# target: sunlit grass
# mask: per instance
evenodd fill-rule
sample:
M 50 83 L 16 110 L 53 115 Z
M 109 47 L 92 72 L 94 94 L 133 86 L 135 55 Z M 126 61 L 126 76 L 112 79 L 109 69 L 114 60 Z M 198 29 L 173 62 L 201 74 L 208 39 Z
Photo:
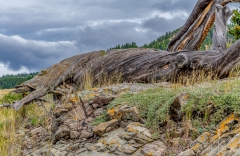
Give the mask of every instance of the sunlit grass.
M 35 104 L 31 104 L 21 108 L 20 110 L 16 111 L 14 109 L 10 108 L 0 108 L 0 156 L 8 156 L 6 155 L 21 156 L 22 135 L 20 135 L 24 130 L 27 127 L 39 126 L 40 125 L 44 127 L 46 123 L 48 117 L 46 113 L 43 108 Z M 9 93 L 4 95 L 2 99 L 0 101 L 1 103 L 5 103 L 12 102 L 21 98 L 21 95 L 17 94 Z M 49 109 L 51 104 L 44 104 L 48 107 Z
M 173 101 L 179 93 L 185 92 L 189 94 L 190 96 L 187 102 L 182 109 L 183 119 L 186 121 L 190 121 L 192 128 L 199 134 L 212 128 L 217 124 L 229 114 L 234 112 L 236 113 L 240 112 L 240 82 L 239 78 L 233 78 L 235 79 L 222 81 L 216 80 L 210 80 L 207 82 L 197 83 L 193 85 L 189 85 L 173 84 L 166 88 L 160 88 L 150 89 L 140 93 L 136 94 L 126 94 L 118 98 L 111 102 L 109 108 L 117 107 L 123 105 L 136 106 L 139 110 L 142 118 L 146 119 L 146 126 L 151 129 L 153 133 L 158 133 L 159 126 L 169 122 L 169 112 L 170 106 Z M 210 113 L 209 107 L 213 107 Z

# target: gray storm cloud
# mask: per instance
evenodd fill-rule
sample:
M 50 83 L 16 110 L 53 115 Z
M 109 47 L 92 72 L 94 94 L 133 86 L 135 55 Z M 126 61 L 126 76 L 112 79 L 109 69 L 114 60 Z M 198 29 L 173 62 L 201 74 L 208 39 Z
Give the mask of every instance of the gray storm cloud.
M 49 1 L 45 0 L 38 0 L 34 1 L 26 0 L 19 1 L 15 0 L 4 1 L 0 0 L 0 65 L 3 64 L 10 70 L 17 71 L 23 67 L 30 70 L 40 70 L 60 61 L 63 59 L 74 55 L 101 49 L 105 50 L 118 44 L 124 44 L 127 42 L 135 42 L 139 45 L 143 45 L 144 43 L 148 43 L 167 32 L 175 29 L 181 27 L 197 1 L 189 0 L 126 0 L 122 1 L 116 0 L 68 0 L 70 1 L 56 0 Z
M 25 67 L 31 70 L 37 70 L 48 67 L 54 63 L 58 62 L 58 61 L 67 57 L 75 54 L 80 53 L 80 50 L 76 47 L 74 42 L 67 41 L 49 42 L 44 41 L 26 40 L 18 36 L 8 36 L 0 34 L 0 44 L 1 50 L 0 57 L 0 61 L 2 64 L 6 64 L 9 69 L 14 70 L 18 70 L 22 68 L 23 67 Z

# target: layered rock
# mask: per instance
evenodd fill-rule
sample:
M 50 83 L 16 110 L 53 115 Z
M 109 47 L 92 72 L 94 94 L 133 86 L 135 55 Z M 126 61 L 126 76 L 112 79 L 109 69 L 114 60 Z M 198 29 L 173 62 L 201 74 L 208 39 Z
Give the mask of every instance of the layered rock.
M 190 144 L 190 149 L 179 154 L 179 156 L 189 156 L 196 155 L 213 156 L 218 155 L 225 156 L 229 156 L 233 155 L 235 156 L 240 155 L 240 130 L 239 121 L 240 115 L 238 114 L 232 114 L 227 117 L 220 123 L 218 125 L 215 131 L 213 132 L 206 132 L 202 134 L 194 141 Z
M 99 130 L 96 137 L 93 132 L 93 128 L 90 124 L 94 118 L 102 114 L 105 109 L 106 111 L 106 105 L 115 98 L 124 93 L 130 92 L 131 93 L 136 93 L 145 90 L 149 88 L 154 87 L 153 85 L 147 85 L 127 84 L 129 85 L 123 84 L 118 85 L 100 88 L 93 88 L 89 90 L 79 91 L 74 94 L 65 95 L 59 98 L 61 102 L 56 107 L 53 112 L 52 135 L 53 135 L 54 143 L 62 139 L 81 139 L 85 138 L 86 139 L 93 138 L 93 143 L 95 139 L 96 141 L 97 136 L 101 136 L 101 132 Z M 111 130 L 108 126 L 107 132 Z M 137 120 L 135 119 L 134 121 L 139 121 L 139 119 Z
M 138 111 L 136 107 L 123 106 L 107 111 L 107 121 L 96 126 L 92 126 L 93 119 L 101 115 L 107 110 L 106 107 L 113 99 L 125 93 L 137 93 L 150 88 L 156 87 L 157 86 L 146 84 L 122 84 L 101 88 L 93 88 L 89 90 L 79 91 L 74 94 L 59 94 L 55 99 L 55 108 L 53 109 L 51 121 L 51 138 L 49 132 L 43 131 L 49 136 L 45 140 L 41 138 L 35 139 L 37 143 L 41 141 L 43 145 L 39 146 L 36 144 L 29 141 L 35 138 L 31 137 L 24 140 L 26 148 L 22 155 L 52 155 L 56 156 L 67 155 L 103 155 L 107 153 L 110 155 L 128 155 L 134 153 L 141 147 L 153 141 L 150 132 L 139 122 L 143 122 L 139 115 Z M 36 129 L 32 131 L 39 131 Z

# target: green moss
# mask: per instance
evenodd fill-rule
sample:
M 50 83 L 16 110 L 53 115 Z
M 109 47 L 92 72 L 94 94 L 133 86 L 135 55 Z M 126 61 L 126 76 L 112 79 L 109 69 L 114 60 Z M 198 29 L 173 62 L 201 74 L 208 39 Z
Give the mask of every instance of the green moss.
M 91 124 L 93 126 L 99 125 L 101 123 L 106 122 L 107 116 L 106 118 L 107 113 L 105 110 L 104 113 L 101 115 L 95 118 Z
M 151 129 L 153 133 L 157 131 L 160 125 L 164 123 L 168 122 L 169 114 L 169 108 L 171 104 L 178 94 L 183 92 L 187 92 L 190 96 L 187 102 L 182 109 L 183 119 L 190 120 L 192 125 L 194 129 L 200 133 L 207 131 L 211 129 L 222 120 L 229 114 L 235 112 L 235 113 L 240 112 L 240 80 L 237 79 L 233 80 L 228 80 L 223 82 L 219 81 L 212 81 L 211 83 L 207 83 L 197 84 L 193 86 L 182 86 L 166 88 L 149 89 L 141 93 L 135 94 L 125 94 L 111 102 L 108 109 L 118 106 L 123 105 L 135 106 L 139 109 L 141 117 L 146 119 L 146 126 Z M 213 107 L 210 109 L 208 108 Z

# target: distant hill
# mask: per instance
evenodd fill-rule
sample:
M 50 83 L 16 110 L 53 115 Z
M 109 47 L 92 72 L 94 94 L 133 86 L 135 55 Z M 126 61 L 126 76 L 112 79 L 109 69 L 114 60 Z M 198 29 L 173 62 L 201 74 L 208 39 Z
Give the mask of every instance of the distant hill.
M 25 74 L 9 75 L 4 75 L 1 77 L 0 78 L 0 89 L 8 89 L 13 88 L 17 85 L 22 83 L 32 78 L 39 73 L 37 72 L 33 73 Z
M 143 46 L 137 46 L 137 44 L 135 42 L 123 44 L 121 45 L 119 44 L 114 47 L 111 47 L 107 50 L 116 49 L 122 49 L 135 48 L 139 47 L 148 48 L 152 48 L 157 49 L 166 50 L 168 45 L 170 41 L 174 36 L 175 35 L 179 32 L 181 28 L 179 28 L 171 32 L 166 32 L 166 34 L 161 36 L 155 40 L 154 40 L 148 44 L 144 44 Z M 200 50 L 207 50 L 211 47 L 212 43 L 213 29 L 213 27 L 212 27 L 205 39 L 200 48 Z M 228 37 L 227 35 L 228 41 L 227 46 L 228 46 L 234 42 L 234 37 L 228 33 Z M 229 27 L 231 26 L 230 24 Z

